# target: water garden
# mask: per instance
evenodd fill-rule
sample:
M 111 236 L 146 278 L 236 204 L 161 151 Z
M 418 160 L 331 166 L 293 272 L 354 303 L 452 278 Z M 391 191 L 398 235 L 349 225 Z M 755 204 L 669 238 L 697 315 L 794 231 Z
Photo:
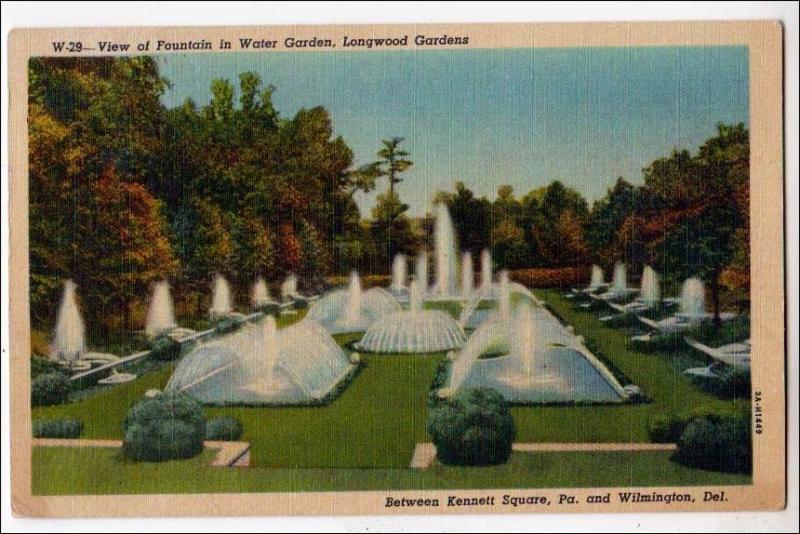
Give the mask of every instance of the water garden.
M 430 196 L 414 173 L 410 142 L 396 136 L 381 141 L 373 162 L 348 147 L 324 105 L 281 115 L 273 102 L 274 85 L 263 86 L 258 73 L 242 72 L 238 89 L 226 79 L 213 80 L 208 101 L 167 101 L 169 64 L 144 58 L 36 59 L 30 63 L 30 268 L 32 473 L 34 494 L 185 493 L 508 487 L 513 488 L 741 484 L 750 482 L 749 135 L 744 124 L 709 125 L 696 135 L 712 135 L 693 153 L 677 150 L 646 165 L 636 186 L 621 177 L 600 197 L 552 178 L 521 194 L 497 177 L 487 177 L 497 194 L 480 196 L 464 182 L 430 183 Z
M 709 413 L 715 418 L 736 415 L 736 402 L 701 383 L 720 381 L 720 366 L 739 373 L 749 370 L 749 357 L 727 345 L 710 349 L 696 339 L 713 318 L 705 309 L 702 281 L 687 279 L 680 298 L 662 297 L 657 274 L 646 266 L 639 288 L 629 287 L 624 264 L 616 264 L 611 284 L 604 283 L 601 268 L 593 266 L 588 286 L 559 290 L 533 290 L 510 280 L 508 271 L 493 272 L 490 251 L 484 251 L 475 270 L 469 253 L 459 254 L 449 211 L 441 204 L 437 211 L 433 271 L 424 251 L 415 258 L 413 274 L 408 274 L 409 259 L 400 254 L 394 259 L 390 285 L 365 289 L 357 272 L 352 273 L 347 284 L 316 295 L 300 295 L 296 276 L 286 278 L 274 299 L 263 279 L 254 280 L 248 313 L 237 312 L 227 281 L 218 275 L 211 286 L 210 328 L 198 331 L 177 324 L 168 283 L 154 284 L 141 337 L 149 340 L 150 348 L 127 356 L 87 351 L 75 283 L 66 281 L 51 346 L 51 362 L 67 376 L 73 399 L 36 398 L 37 381 L 54 376 L 50 372 L 34 380 L 34 414 L 37 435 L 121 440 L 133 451 L 136 439 L 128 434 L 136 408 L 163 397 L 171 403 L 195 403 L 205 415 L 203 439 L 221 438 L 249 443 L 250 469 L 276 471 L 278 476 L 264 484 L 246 475 L 214 474 L 169 481 L 159 491 L 196 483 L 205 490 L 231 488 L 230 484 L 261 489 L 287 489 L 287 470 L 302 470 L 305 489 L 338 488 L 335 477 L 347 468 L 358 468 L 340 487 L 381 488 L 381 474 L 403 472 L 391 487 L 433 487 L 458 478 L 463 487 L 480 487 L 489 475 L 460 465 L 504 464 L 499 476 L 511 486 L 558 484 L 565 472 L 540 467 L 544 457 L 594 466 L 606 459 L 631 469 L 631 480 L 690 482 L 692 469 L 671 461 L 672 448 L 638 451 L 635 445 L 677 441 L 675 413 L 690 417 Z M 414 466 L 423 444 L 457 439 L 441 419 L 451 406 L 497 411 L 507 426 L 508 452 L 500 458 L 435 459 Z M 112 463 L 112 478 L 147 465 L 121 460 L 107 448 L 36 447 L 33 460 L 44 465 L 57 461 Z M 179 464 L 211 463 L 201 443 L 187 461 L 142 455 L 143 461 L 157 459 L 167 472 L 181 472 Z M 709 365 L 681 368 L 657 353 L 682 342 L 689 361 L 708 361 Z M 83 473 L 78 483 L 84 492 L 105 492 L 110 484 L 102 472 Z M 563 452 L 512 452 L 513 443 L 561 443 Z M 700 471 L 699 481 L 741 481 L 743 475 Z M 655 457 L 670 474 L 643 473 Z M 605 450 L 603 444 L 630 443 L 632 452 Z M 572 443 L 596 444 L 597 452 L 569 450 Z M 129 491 L 150 487 L 138 476 Z M 606 470 L 603 485 L 621 479 Z M 723 319 L 731 324 L 740 318 L 729 312 Z M 601 482 L 596 474 L 579 483 Z M 169 439 L 185 439 L 174 428 Z M 526 468 L 518 473 L 506 465 Z

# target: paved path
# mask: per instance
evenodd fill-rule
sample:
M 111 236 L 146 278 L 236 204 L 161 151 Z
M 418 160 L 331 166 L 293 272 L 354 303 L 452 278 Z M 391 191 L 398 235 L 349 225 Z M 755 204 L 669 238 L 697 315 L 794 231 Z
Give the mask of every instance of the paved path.
M 250 446 L 249 442 L 219 441 L 204 441 L 204 448 L 215 449 L 217 452 L 212 462 L 212 466 L 245 467 L 249 466 Z M 41 438 L 34 438 L 31 446 L 38 447 L 84 447 L 107 448 L 122 448 L 122 440 L 61 439 Z
M 672 451 L 677 449 L 676 444 L 672 443 L 515 443 L 512 447 L 512 451 L 521 452 L 604 452 L 627 451 L 632 452 L 655 451 Z M 416 445 L 410 465 L 411 469 L 425 469 L 429 467 L 436 457 L 436 449 L 432 443 L 420 443 Z

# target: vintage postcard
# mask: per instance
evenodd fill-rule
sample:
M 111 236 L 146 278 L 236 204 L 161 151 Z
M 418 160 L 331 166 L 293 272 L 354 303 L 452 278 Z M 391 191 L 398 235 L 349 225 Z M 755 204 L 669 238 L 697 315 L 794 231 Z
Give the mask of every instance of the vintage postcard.
M 305 515 L 776 510 L 785 507 L 785 446 L 782 29 L 773 21 L 736 22 L 17 29 L 10 35 L 11 125 L 11 326 L 13 507 L 21 516 Z

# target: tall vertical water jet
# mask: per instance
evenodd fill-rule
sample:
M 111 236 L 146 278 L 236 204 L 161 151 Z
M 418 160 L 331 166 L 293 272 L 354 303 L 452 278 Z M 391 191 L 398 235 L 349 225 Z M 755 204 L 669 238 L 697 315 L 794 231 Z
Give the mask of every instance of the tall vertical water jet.
M 428 263 L 428 256 L 426 252 L 420 251 L 416 258 L 414 277 L 417 282 L 420 289 L 423 293 L 427 292 L 429 286 Z
M 420 284 L 415 280 L 413 280 L 410 285 L 409 290 L 410 293 L 409 308 L 412 311 L 417 311 L 422 310 L 422 303 L 423 299 Z
M 514 340 L 514 351 L 522 362 L 525 374 L 530 377 L 534 364 L 534 328 L 535 324 L 531 307 L 527 305 L 518 308 L 515 314 L 515 318 L 512 324 L 513 332 L 510 333 L 510 338 Z
M 145 332 L 147 336 L 152 338 L 157 336 L 172 329 L 176 326 L 172 297 L 171 297 L 169 284 L 165 281 L 161 281 L 155 284 L 151 300 L 148 308 Z
M 617 262 L 614 267 L 614 271 L 613 278 L 612 287 L 614 291 L 623 291 L 627 290 L 627 279 L 626 268 L 625 264 L 621 262 Z
M 474 287 L 474 272 L 471 253 L 468 251 L 462 255 L 461 286 L 461 294 L 463 298 L 469 298 L 473 291 Z
M 78 308 L 76 294 L 76 285 L 70 280 L 66 280 L 64 287 L 64 291 L 59 309 L 51 347 L 51 358 L 66 363 L 71 363 L 79 359 L 85 349 L 84 332 L 84 324 Z
M 212 294 L 212 305 L 210 309 L 211 318 L 223 316 L 230 313 L 232 310 L 232 306 L 230 288 L 229 284 L 223 276 L 217 275 L 214 280 Z
M 404 254 L 396 254 L 393 260 L 392 269 L 392 276 L 391 289 L 394 291 L 401 291 L 406 288 L 407 274 L 407 261 Z
M 436 275 L 436 287 L 439 295 L 450 296 L 456 295 L 457 285 L 457 263 L 454 231 L 452 221 L 446 205 L 441 201 L 437 206 L 435 229 Z
M 281 297 L 283 301 L 288 301 L 294 299 L 297 295 L 297 287 L 298 283 L 296 275 L 292 274 L 289 274 L 284 281 L 281 286 Z
M 651 305 L 658 303 L 661 297 L 660 292 L 660 287 L 657 273 L 648 265 L 645 265 L 643 269 L 640 292 L 640 299 L 641 301 Z
M 344 313 L 346 323 L 351 324 L 355 324 L 359 323 L 361 319 L 362 299 L 362 289 L 358 273 L 354 270 L 351 274 L 347 295 L 347 299 Z
M 252 288 L 251 299 L 252 306 L 256 309 L 262 307 L 271 301 L 271 297 L 266 283 L 262 277 L 259 277 Z
M 589 289 L 596 289 L 604 285 L 604 278 L 602 269 L 597 265 L 592 265 L 591 272 L 591 277 L 589 287 Z
M 683 285 L 682 289 L 680 307 L 680 314 L 693 317 L 699 317 L 705 315 L 705 290 L 703 282 L 699 278 L 693 277 L 686 280 Z
M 262 334 L 261 341 L 264 358 L 264 372 L 267 392 L 275 390 L 274 372 L 275 366 L 278 360 L 277 330 L 275 319 L 273 315 L 268 315 L 262 328 Z
M 508 320 L 510 316 L 510 284 L 508 270 L 503 270 L 500 274 L 498 296 L 497 301 L 499 316 L 504 320 Z
M 485 294 L 492 289 L 492 260 L 490 251 L 488 249 L 484 249 L 481 253 L 480 263 L 481 261 L 481 282 L 480 286 L 481 292 Z

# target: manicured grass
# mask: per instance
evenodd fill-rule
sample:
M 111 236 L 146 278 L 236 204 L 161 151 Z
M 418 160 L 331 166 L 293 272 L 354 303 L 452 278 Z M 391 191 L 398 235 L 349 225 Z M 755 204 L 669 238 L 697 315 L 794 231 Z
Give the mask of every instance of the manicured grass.
M 434 465 L 426 470 L 398 469 L 280 469 L 251 468 L 247 469 L 209 467 L 214 452 L 208 451 L 191 460 L 160 463 L 138 464 L 121 459 L 118 450 L 97 448 L 52 448 L 38 447 L 33 449 L 33 493 L 38 495 L 93 494 L 127 494 L 308 491 L 365 490 L 584 487 L 691 485 L 734 485 L 751 483 L 749 476 L 710 472 L 687 468 L 670 461 L 668 452 L 615 452 L 593 453 L 572 452 L 514 453 L 508 463 L 500 466 L 477 468 L 462 468 Z

